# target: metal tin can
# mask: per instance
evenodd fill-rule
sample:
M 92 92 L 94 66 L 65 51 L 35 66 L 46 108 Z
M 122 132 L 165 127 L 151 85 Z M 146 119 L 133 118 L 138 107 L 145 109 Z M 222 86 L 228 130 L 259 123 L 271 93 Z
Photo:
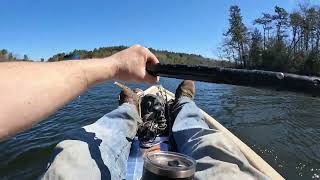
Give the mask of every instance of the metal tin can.
M 165 152 L 161 151 L 163 152 L 155 152 L 149 153 L 145 156 L 144 161 L 142 180 L 156 180 L 160 179 L 169 180 L 177 179 L 182 180 L 192 180 L 195 172 L 196 164 L 195 160 L 192 158 L 188 156 L 179 153 L 169 152 Z

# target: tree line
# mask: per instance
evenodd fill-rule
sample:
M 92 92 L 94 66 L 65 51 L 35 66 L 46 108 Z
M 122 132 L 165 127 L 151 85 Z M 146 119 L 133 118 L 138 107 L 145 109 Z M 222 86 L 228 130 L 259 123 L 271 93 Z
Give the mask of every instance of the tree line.
M 292 12 L 289 12 L 285 9 L 275 5 L 274 13 L 263 13 L 251 24 L 255 27 L 250 30 L 243 22 L 240 7 L 235 5 L 230 7 L 229 12 L 229 29 L 223 34 L 224 38 L 223 45 L 223 57 L 233 61 L 238 68 L 257 69 L 290 72 L 311 75 L 319 75 L 320 71 L 320 6 L 300 4 L 298 8 Z
M 29 58 L 26 54 L 22 56 L 24 57 L 22 58 L 18 58 L 16 54 L 15 56 L 12 52 L 7 51 L 9 50 L 4 49 L 0 49 L 0 62 L 3 61 L 18 61 L 16 60 L 28 61 L 29 59 Z
M 6 49 L 0 49 L 0 62 L 18 61 L 33 61 L 29 59 L 28 55 L 24 54 L 22 58 L 12 52 L 11 52 Z M 41 58 L 40 62 L 44 62 L 44 58 Z
M 154 53 L 161 63 L 168 64 L 177 64 L 194 65 L 198 65 L 214 67 L 218 66 L 219 67 L 232 67 L 233 63 L 228 61 L 224 61 L 209 59 L 211 58 L 206 58 L 200 55 L 184 53 L 173 52 L 164 50 L 158 50 L 151 48 L 148 49 Z M 110 56 L 129 47 L 125 46 L 113 46 L 111 47 L 104 47 L 96 48 L 92 50 L 73 50 L 72 52 L 64 53 L 66 52 L 58 53 L 47 59 L 48 62 L 52 62 L 68 60 L 77 59 L 85 59 L 102 58 Z M 5 49 L 0 50 L 0 62 L 9 61 L 31 61 L 27 55 L 23 55 L 23 58 L 19 58 L 11 52 Z M 46 60 L 43 58 L 41 58 L 40 62 L 44 62 Z
M 223 67 L 229 67 L 234 66 L 232 62 L 209 59 L 204 57 L 200 55 L 183 53 L 172 52 L 164 50 L 158 50 L 151 48 L 149 48 L 150 51 L 155 54 L 158 59 L 159 59 L 160 63 L 169 64 L 177 64 L 194 65 L 198 65 L 214 67 L 216 66 Z M 127 48 L 129 48 L 126 46 L 115 46 L 111 47 L 106 47 L 96 48 L 93 50 L 75 50 L 71 52 L 67 53 L 59 53 L 49 58 L 48 61 L 51 62 L 67 60 L 74 59 L 83 59 L 102 58 L 110 56 L 118 52 Z

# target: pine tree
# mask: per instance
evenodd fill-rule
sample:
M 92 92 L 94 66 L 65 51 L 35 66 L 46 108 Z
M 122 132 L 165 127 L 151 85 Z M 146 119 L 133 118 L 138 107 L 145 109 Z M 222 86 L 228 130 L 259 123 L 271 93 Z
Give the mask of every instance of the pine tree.
M 313 51 L 316 45 L 315 46 L 316 33 L 317 17 L 317 11 L 315 7 L 312 7 L 307 10 L 306 21 L 306 25 L 308 29 L 309 39 L 308 46 L 310 47 L 311 45 L 311 50 Z
M 3 56 L 9 53 L 8 52 L 6 49 L 2 49 L 1 51 L 0 49 L 0 56 Z
M 297 44 L 300 40 L 301 35 L 300 37 L 301 32 L 300 27 L 302 26 L 303 22 L 303 18 L 300 12 L 294 12 L 290 14 L 290 22 L 289 22 L 292 29 L 292 39 L 291 46 L 293 50 L 295 57 L 297 50 Z
M 250 62 L 249 66 L 252 67 L 259 67 L 261 66 L 262 50 L 262 36 L 260 32 L 256 27 L 255 29 L 251 34 L 251 41 L 249 53 Z
M 285 9 L 278 6 L 275 6 L 275 13 L 276 13 L 273 17 L 274 22 L 275 20 L 276 26 L 276 31 L 277 41 L 279 42 L 283 40 L 283 38 L 287 36 L 286 33 L 286 29 L 288 25 L 288 14 L 286 10 Z
M 247 29 L 243 22 L 242 21 L 241 11 L 239 7 L 237 6 L 231 6 L 229 11 L 230 15 L 229 22 L 230 27 L 226 33 L 224 35 L 226 38 L 226 48 L 235 48 L 238 53 L 238 59 L 243 66 L 246 67 L 247 65 L 245 50 L 245 47 L 248 40 L 248 36 Z
M 272 28 L 271 24 L 272 22 L 272 15 L 271 15 L 267 13 L 263 13 L 263 16 L 262 17 L 255 20 L 254 23 L 255 24 L 257 24 L 262 25 L 263 29 L 263 48 L 265 51 L 266 47 L 267 38 L 269 39 L 269 32 Z M 266 38 L 266 32 L 268 35 Z
M 318 52 L 319 54 L 320 52 L 320 7 L 317 8 L 316 24 L 316 49 Z

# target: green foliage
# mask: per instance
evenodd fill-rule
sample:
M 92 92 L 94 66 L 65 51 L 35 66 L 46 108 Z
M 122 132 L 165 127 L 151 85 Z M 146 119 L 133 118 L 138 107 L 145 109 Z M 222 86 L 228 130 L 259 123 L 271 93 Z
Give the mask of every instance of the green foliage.
M 237 66 L 243 68 L 250 68 L 289 72 L 306 74 L 311 75 L 320 75 L 319 57 L 320 51 L 320 7 L 314 6 L 299 5 L 299 9 L 289 13 L 283 8 L 275 6 L 273 14 L 262 13 L 261 17 L 254 20 L 253 24 L 262 27 L 263 38 L 258 29 L 255 28 L 252 33 L 245 33 L 245 25 L 242 24 L 242 18 L 240 14 L 240 8 L 236 6 L 230 6 L 230 16 L 229 21 L 230 27 L 228 31 L 224 36 L 226 36 L 224 47 L 226 52 L 237 54 L 237 56 L 224 56 L 228 58 L 232 57 Z M 246 52 L 248 51 L 248 57 L 247 64 L 245 58 L 242 59 L 244 63 L 240 64 L 238 62 L 242 57 L 246 57 Z M 242 29 L 241 38 L 237 38 L 241 29 Z M 250 38 L 249 42 L 244 40 Z M 249 50 L 245 50 L 247 46 Z
M 9 53 L 8 52 L 6 49 L 2 49 L 1 51 L 0 49 L 0 56 L 3 56 Z
M 66 54 L 64 53 L 59 53 L 57 54 L 47 60 L 50 62 L 60 61 L 64 60 Z
M 17 59 L 17 57 L 12 54 L 14 53 L 7 51 L 9 50 L 4 49 L 1 49 L 0 52 L 0 62 L 7 61 L 16 61 Z
M 319 73 L 320 65 L 320 53 L 316 51 L 312 51 L 308 56 L 306 59 L 304 66 L 304 69 L 305 73 L 306 73 L 310 75 L 317 74 Z
M 149 47 L 150 51 L 154 53 L 161 63 L 168 64 L 178 64 L 193 65 L 216 66 L 229 67 L 233 65 L 232 63 L 224 61 L 217 61 L 207 58 L 205 58 L 199 55 L 182 53 L 171 52 L 163 50 L 157 50 L 150 48 Z M 75 50 L 69 53 L 60 53 L 55 55 L 47 60 L 50 62 L 58 61 L 67 60 L 73 55 L 80 55 L 80 59 L 102 58 L 110 56 L 118 52 L 127 48 L 126 46 L 116 46 L 112 47 L 107 47 L 95 48 L 95 49 L 91 51 L 87 50 Z
M 287 48 L 285 44 L 281 41 L 273 40 L 273 41 L 270 45 L 270 46 L 267 50 L 263 51 L 262 58 L 262 68 L 268 70 L 281 71 L 288 72 L 289 68 L 288 63 L 289 65 L 290 59 L 287 52 Z
M 262 63 L 262 53 L 263 49 L 262 40 L 262 36 L 258 29 L 255 29 L 253 33 L 251 35 L 251 43 L 249 53 L 249 59 L 252 60 L 248 62 L 251 63 L 247 65 L 250 67 L 261 67 Z
M 264 51 L 266 47 L 266 43 L 269 38 L 270 31 L 272 28 L 271 24 L 273 19 L 272 15 L 267 13 L 262 13 L 263 16 L 261 18 L 255 19 L 254 24 L 262 25 L 263 29 L 263 47 Z M 267 32 L 267 36 L 266 34 Z
M 230 48 L 237 52 L 238 56 L 237 57 L 236 62 L 238 65 L 238 62 L 245 67 L 247 63 L 246 60 L 245 56 L 246 58 L 245 46 L 248 40 L 248 37 L 247 28 L 244 24 L 242 19 L 241 12 L 240 8 L 237 6 L 231 6 L 229 10 L 229 14 L 230 18 L 229 19 L 229 23 L 230 27 L 224 35 L 226 39 L 225 40 L 225 46 L 226 48 Z
M 284 37 L 288 36 L 284 33 L 286 33 L 286 29 L 288 25 L 288 17 L 289 15 L 285 9 L 278 6 L 275 6 L 275 15 L 273 15 L 273 19 L 271 19 L 275 22 L 276 30 L 277 41 L 282 41 Z

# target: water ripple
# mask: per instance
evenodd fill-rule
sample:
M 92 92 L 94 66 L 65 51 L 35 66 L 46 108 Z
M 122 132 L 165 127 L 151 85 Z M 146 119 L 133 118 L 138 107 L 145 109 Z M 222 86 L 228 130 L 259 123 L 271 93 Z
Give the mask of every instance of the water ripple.
M 318 99 L 289 93 L 242 87 L 197 82 L 197 93 L 195 101 L 202 108 L 218 120 L 252 148 L 285 177 L 288 179 L 306 179 L 319 178 L 320 170 L 320 100 Z M 0 179 L 34 179 L 42 173 L 50 156 L 52 150 L 56 143 L 60 141 L 64 132 L 95 122 L 106 113 L 111 111 L 117 107 L 119 90 L 111 83 L 106 83 L 94 87 L 84 94 L 76 98 L 70 103 L 42 122 L 25 132 L 21 133 L 10 139 L 0 143 Z M 174 91 L 177 86 L 181 81 L 173 79 L 167 79 L 163 78 L 160 83 L 170 91 Z M 149 85 L 142 85 L 132 84 L 131 87 L 145 89 Z

